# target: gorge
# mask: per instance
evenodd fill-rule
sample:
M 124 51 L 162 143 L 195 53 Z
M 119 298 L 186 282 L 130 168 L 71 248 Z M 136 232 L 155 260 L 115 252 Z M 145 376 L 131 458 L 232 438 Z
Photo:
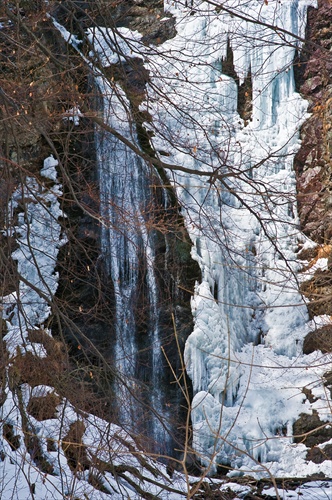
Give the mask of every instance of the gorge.
M 4 264 L 2 319 L 3 343 L 1 471 L 5 498 L 218 498 L 224 483 L 208 483 L 207 476 L 271 478 L 314 478 L 318 483 L 300 491 L 304 498 L 329 496 L 331 469 L 331 327 L 329 305 L 330 256 L 329 229 L 319 229 L 314 214 L 328 222 L 328 209 L 321 209 L 330 165 L 329 110 L 331 32 L 327 32 L 317 12 L 329 17 L 328 1 L 318 6 L 310 0 L 227 2 L 165 1 L 165 5 L 151 1 L 100 3 L 63 2 L 30 12 L 6 8 L 0 32 L 10 49 L 14 26 L 19 27 L 30 42 L 29 63 L 23 62 L 21 79 L 2 85 L 3 111 L 19 118 L 3 121 L 3 188 L 9 194 L 2 200 Z M 238 498 L 250 498 L 251 488 L 232 483 Z M 18 69 L 20 60 L 8 48 L 3 57 Z M 317 79 L 317 53 L 326 72 L 324 81 Z M 264 495 L 282 495 L 273 479 L 275 490 L 266 490 Z M 307 38 L 316 31 L 325 43 Z M 320 138 L 308 138 L 314 128 Z

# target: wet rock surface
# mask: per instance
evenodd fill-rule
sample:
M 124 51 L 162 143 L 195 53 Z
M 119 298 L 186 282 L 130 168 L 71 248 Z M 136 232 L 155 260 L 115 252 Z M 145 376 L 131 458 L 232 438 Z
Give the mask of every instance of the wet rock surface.
M 297 176 L 298 206 L 301 230 L 319 245 L 307 251 L 307 255 L 299 253 L 299 257 L 309 262 L 307 270 L 320 258 L 327 258 L 327 269 L 319 269 L 313 272 L 311 279 L 302 283 L 300 289 L 308 300 L 309 313 L 312 318 L 316 315 L 332 315 L 331 300 L 332 287 L 331 252 L 332 224 L 332 57 L 331 53 L 332 41 L 332 6 L 329 0 L 318 1 L 318 9 L 308 8 L 307 41 L 300 56 L 296 62 L 295 69 L 299 91 L 308 101 L 311 115 L 302 128 L 301 135 L 302 145 L 296 156 L 294 164 Z M 331 459 L 331 444 L 324 445 L 331 437 L 331 430 L 319 417 L 317 413 L 302 414 L 293 427 L 296 442 L 302 442 L 309 448 L 306 459 L 318 463 Z M 329 324 L 309 333 L 304 340 L 303 350 L 306 355 L 320 349 L 324 353 L 332 352 L 332 330 Z M 325 375 L 327 390 L 331 390 L 331 375 L 329 371 Z

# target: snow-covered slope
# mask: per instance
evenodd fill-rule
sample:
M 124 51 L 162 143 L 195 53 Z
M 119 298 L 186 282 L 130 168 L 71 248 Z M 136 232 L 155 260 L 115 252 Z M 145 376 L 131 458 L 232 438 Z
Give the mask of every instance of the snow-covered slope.
M 61 343 L 54 340 L 46 326 L 51 310 L 53 296 L 56 292 L 58 276 L 55 269 L 59 249 L 65 242 L 58 219 L 65 216 L 60 209 L 57 197 L 62 193 L 61 187 L 57 182 L 57 160 L 49 155 L 40 171 L 42 178 L 28 177 L 14 192 L 9 206 L 8 237 L 16 237 L 17 247 L 12 256 L 17 262 L 20 283 L 17 292 L 3 298 L 3 318 L 6 322 L 4 341 L 7 362 L 4 378 L 1 382 L 0 430 L 2 437 L 0 444 L 0 496 L 2 500 L 85 498 L 102 499 L 142 498 L 156 496 L 162 491 L 164 498 L 183 499 L 187 486 L 183 476 L 176 474 L 171 481 L 166 472 L 166 467 L 145 456 L 127 432 L 119 427 L 73 406 L 67 398 L 59 395 L 54 387 L 47 384 L 56 381 L 63 387 L 70 378 L 65 365 L 66 359 L 61 350 Z M 71 396 L 74 388 L 67 387 Z M 19 211 L 24 204 L 25 211 Z

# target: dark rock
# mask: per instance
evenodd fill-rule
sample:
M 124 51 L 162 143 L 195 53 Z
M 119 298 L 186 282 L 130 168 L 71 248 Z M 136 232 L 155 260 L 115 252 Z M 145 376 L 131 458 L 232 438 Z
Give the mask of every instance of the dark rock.
M 301 88 L 301 90 L 303 93 L 316 92 L 319 87 L 321 87 L 322 83 L 323 83 L 321 75 L 317 75 L 307 80 L 306 81 Z
M 302 413 L 297 421 L 293 425 L 294 443 L 303 443 L 309 448 L 325 443 L 331 439 L 331 427 L 329 423 L 321 421 L 316 411 L 314 410 L 312 415 Z
M 165 15 L 162 0 L 114 0 L 111 5 L 105 1 L 105 5 L 97 4 L 94 2 L 65 2 L 57 3 L 52 14 L 71 32 L 73 28 L 78 35 L 84 38 L 84 30 L 93 26 L 106 26 L 115 29 L 119 27 L 127 27 L 133 30 L 137 30 L 142 34 L 143 43 L 158 45 L 175 36 L 176 32 L 175 27 L 175 19 L 169 14 Z
M 306 261 L 310 261 L 317 257 L 318 249 L 318 247 L 316 246 L 314 247 L 300 249 L 297 255 L 297 257 L 301 260 Z
M 27 412 L 31 415 L 37 420 L 41 421 L 49 419 L 56 418 L 56 413 L 57 405 L 59 405 L 61 401 L 59 397 L 55 393 L 50 393 L 45 396 L 37 397 L 31 397 L 29 402 L 27 406 Z
M 4 422 L 3 427 L 3 437 L 7 442 L 10 446 L 13 451 L 14 451 L 18 450 L 21 444 L 21 437 L 14 432 L 14 427 L 12 424 Z
M 306 456 L 306 460 L 311 461 L 317 464 L 319 464 L 326 460 L 332 460 L 332 445 L 330 444 L 329 444 L 322 448 L 320 448 L 315 446 L 309 450 Z
M 87 455 L 86 447 L 83 443 L 83 437 L 85 430 L 85 426 L 83 422 L 78 420 L 71 424 L 69 430 L 67 434 L 64 438 L 62 442 L 62 448 L 67 459 L 69 465 L 72 471 L 76 472 L 86 470 L 90 468 L 90 462 Z
M 332 371 L 328 371 L 330 372 L 326 372 L 323 377 L 324 381 L 324 386 L 328 388 L 330 392 L 331 398 L 332 400 Z
M 297 175 L 298 205 L 301 227 L 304 233 L 319 243 L 327 242 L 332 236 L 332 219 L 330 215 L 331 204 L 329 200 L 332 187 L 332 162 L 330 142 L 330 126 L 332 119 L 332 108 L 331 104 L 332 92 L 332 57 L 329 50 L 332 40 L 332 12 L 330 3 L 321 1 L 318 9 L 308 8 L 307 41 L 301 53 L 297 54 L 295 61 L 295 72 L 297 80 L 297 87 L 309 102 L 309 110 L 312 114 L 303 126 L 301 132 L 302 145 L 295 158 L 294 165 Z
M 303 393 L 306 397 L 310 403 L 313 403 L 318 400 L 317 399 L 313 394 L 311 390 L 306 387 L 305 386 L 302 390 Z
M 15 361 L 10 368 L 8 374 L 10 387 L 13 390 L 23 383 L 29 384 L 31 387 L 35 387 L 39 385 L 46 385 L 56 387 L 66 378 L 68 366 L 66 358 L 57 351 L 50 356 L 42 358 L 30 352 L 27 352 L 23 355 L 19 352 L 15 358 Z
M 300 287 L 301 292 L 311 301 L 308 304 L 308 309 L 311 316 L 327 314 L 332 316 L 332 303 L 330 299 L 332 292 L 332 276 L 330 263 L 329 265 L 329 269 L 323 271 L 318 269 L 314 274 L 311 280 L 303 282 Z M 325 340 L 324 346 L 322 343 L 322 348 L 327 349 L 329 345 L 328 336 L 325 330 L 325 326 L 322 332 Z M 319 333 L 315 334 L 309 334 L 307 342 L 311 339 L 313 339 L 320 335 Z M 311 348 L 309 343 L 306 348 L 306 350 Z M 330 352 L 330 350 L 324 350 L 324 352 Z M 310 265 L 309 267 L 306 269 L 310 269 Z
M 320 350 L 324 353 L 332 352 L 332 325 L 326 325 L 316 330 L 311 332 L 305 337 L 303 346 L 303 350 L 304 354 L 310 354 L 316 350 Z
M 232 48 L 228 41 L 227 47 L 227 51 L 226 56 L 222 61 L 221 67 L 222 73 L 229 76 L 234 79 L 238 89 L 238 95 L 237 110 L 239 114 L 246 124 L 252 119 L 252 79 L 251 70 L 249 69 L 248 73 L 245 77 L 242 84 L 235 70 L 234 61 L 234 56 Z

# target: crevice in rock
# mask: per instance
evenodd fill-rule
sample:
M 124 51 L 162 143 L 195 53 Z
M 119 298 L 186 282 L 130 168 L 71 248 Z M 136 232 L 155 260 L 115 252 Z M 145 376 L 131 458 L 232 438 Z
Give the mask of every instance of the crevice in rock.
M 240 83 L 240 80 L 235 70 L 234 64 L 234 60 L 233 51 L 229 41 L 228 40 L 227 47 L 227 53 L 225 58 L 222 62 L 222 73 L 234 79 L 238 89 L 237 106 L 237 110 L 240 116 L 244 120 L 244 124 L 247 125 L 252 118 L 252 82 L 251 69 L 249 68 L 248 72 L 242 83 Z

